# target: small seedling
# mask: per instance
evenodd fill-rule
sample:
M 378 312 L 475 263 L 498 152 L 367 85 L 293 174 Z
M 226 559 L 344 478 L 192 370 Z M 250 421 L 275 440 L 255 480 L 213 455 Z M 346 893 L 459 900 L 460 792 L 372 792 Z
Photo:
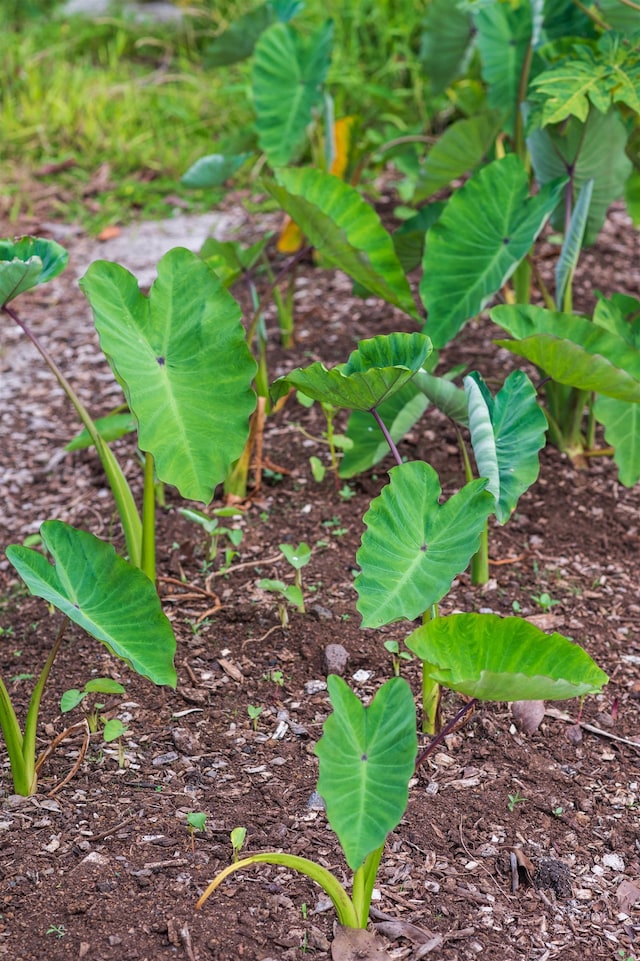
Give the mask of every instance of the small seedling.
M 405 651 L 400 651 L 398 641 L 390 639 L 384 642 L 384 648 L 391 654 L 392 660 L 392 664 L 394 676 L 400 676 L 401 661 L 411 661 L 412 659 L 410 654 Z
M 46 932 L 47 935 L 54 934 L 59 938 L 63 938 L 66 934 L 66 929 L 63 923 L 57 925 L 53 924 L 49 926 Z
M 219 517 L 236 518 L 242 516 L 236 508 L 230 507 L 224 507 L 213 510 L 210 516 L 202 511 L 194 509 L 180 508 L 179 513 L 186 518 L 193 521 L 201 526 L 208 537 L 207 562 L 213 562 L 216 558 L 220 541 L 224 538 L 228 539 L 232 546 L 225 549 L 225 559 L 222 569 L 226 570 L 238 552 L 234 550 L 239 546 L 244 533 L 239 529 L 220 526 Z
M 518 804 L 524 803 L 527 799 L 520 795 L 519 791 L 518 790 L 513 794 L 508 794 L 508 808 L 510 812 L 513 812 Z
M 124 751 L 124 746 L 122 741 L 122 737 L 129 728 L 118 718 L 114 718 L 105 721 L 103 733 L 103 739 L 106 744 L 118 740 L 118 763 L 120 768 L 124 768 L 125 764 Z M 105 720 L 103 716 L 101 720 Z
M 543 611 L 548 612 L 552 607 L 562 603 L 558 600 L 552 598 L 547 592 L 543 592 L 538 595 L 531 595 L 532 599 Z
M 236 827 L 231 831 L 230 836 L 233 852 L 233 861 L 237 862 L 246 838 L 247 830 L 245 827 Z
M 64 692 L 60 701 L 60 709 L 62 713 L 66 713 L 78 706 L 92 693 L 109 694 L 122 694 L 126 693 L 124 686 L 110 678 L 94 678 L 87 682 L 82 690 L 76 689 L 70 689 Z M 97 732 L 100 720 L 99 712 L 105 705 L 96 701 L 87 715 L 87 720 L 91 734 Z
M 263 711 L 262 707 L 249 704 L 247 707 L 247 712 L 253 728 L 254 732 L 257 731 L 258 724 L 258 720 Z
M 186 818 L 187 824 L 190 834 L 192 853 L 195 849 L 195 831 L 204 832 L 206 825 L 207 815 L 203 812 L 188 812 Z
M 323 481 L 326 474 L 326 468 L 317 456 L 311 456 L 309 459 L 310 468 L 315 481 L 320 484 Z
M 284 543 L 279 544 L 279 548 L 290 565 L 294 568 L 295 574 L 294 582 L 295 586 L 299 591 L 302 598 L 302 578 L 301 569 L 308 564 L 311 558 L 311 550 L 308 544 L 300 542 L 297 547 Z M 305 610 L 303 598 L 299 609 L 303 614 Z
M 552 809 L 552 814 L 556 817 L 561 817 L 564 812 L 564 810 L 563 806 L 557 806 L 553 808 Z

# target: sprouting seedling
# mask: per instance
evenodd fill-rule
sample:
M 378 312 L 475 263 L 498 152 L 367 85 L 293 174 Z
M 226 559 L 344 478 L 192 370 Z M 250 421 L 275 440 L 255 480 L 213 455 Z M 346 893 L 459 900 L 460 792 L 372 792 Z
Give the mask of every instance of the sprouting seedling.
M 125 764 L 124 749 L 122 738 L 128 729 L 127 725 L 123 723 L 121 719 L 116 717 L 111 719 L 105 719 L 104 728 L 102 734 L 105 743 L 111 743 L 114 741 L 118 741 L 118 762 L 120 768 L 124 768 Z
M 212 510 L 210 514 L 191 508 L 180 508 L 179 513 L 186 518 L 193 521 L 202 527 L 208 538 L 207 559 L 210 562 L 214 561 L 217 555 L 220 541 L 225 537 L 229 540 L 233 548 L 237 548 L 242 541 L 243 533 L 240 529 L 220 526 L 219 518 L 237 518 L 243 515 L 235 507 L 223 507 Z M 236 552 L 232 549 L 226 549 L 225 556 L 224 568 L 229 567 Z
M 62 713 L 66 713 L 83 703 L 91 693 L 106 694 L 122 694 L 126 693 L 124 686 L 110 678 L 93 678 L 87 682 L 82 690 L 76 689 L 70 689 L 64 692 L 60 700 L 60 709 Z M 87 713 L 87 721 L 90 733 L 94 733 L 98 730 L 99 722 L 99 712 L 105 705 L 99 702 L 94 702 L 91 708 Z
M 246 827 L 235 827 L 230 833 L 230 838 L 232 846 L 233 856 L 233 861 L 236 862 L 239 860 L 239 855 L 244 845 L 246 837 L 247 831 Z
M 247 707 L 247 713 L 252 725 L 254 732 L 257 731 L 259 718 L 263 712 L 263 708 L 260 706 L 256 706 L 250 703 Z
M 521 795 L 517 789 L 516 792 L 508 795 L 508 800 L 507 805 L 510 812 L 514 812 L 517 806 L 518 805 L 526 802 L 527 799 Z
M 302 568 L 308 564 L 311 558 L 311 550 L 308 544 L 301 542 L 297 547 L 284 543 L 279 544 L 279 548 L 288 562 L 294 569 L 295 573 L 294 578 L 294 584 L 300 593 L 301 601 L 298 608 L 301 613 L 305 613 L 305 608 L 302 587 L 302 576 L 301 572 Z
M 186 820 L 190 835 L 192 852 L 195 850 L 195 832 L 204 832 L 206 827 L 207 815 L 203 812 L 188 812 L 186 816 Z
M 551 597 L 548 592 L 542 592 L 538 595 L 532 594 L 531 599 L 541 608 L 546 612 L 550 610 L 553 607 L 561 603 L 560 601 Z
M 37 678 L 29 705 L 23 731 L 20 726 L 6 686 L 0 677 L 0 725 L 9 757 L 15 794 L 32 795 L 37 789 L 38 772 L 47 754 L 36 760 L 36 732 L 42 695 L 70 619 L 106 645 L 111 653 L 123 659 L 135 670 L 155 683 L 176 686 L 176 675 L 173 663 L 176 641 L 169 621 L 163 613 L 154 586 L 145 574 L 118 556 L 112 546 L 83 531 L 77 531 L 60 521 L 46 521 L 40 528 L 43 544 L 55 563 L 51 563 L 39 552 L 21 545 L 10 545 L 5 554 L 32 594 L 42 597 L 65 615 L 45 664 Z
M 290 604 L 300 611 L 303 607 L 304 603 L 301 591 L 294 585 L 286 583 L 278 579 L 261 578 L 257 583 L 261 589 L 277 595 L 278 601 L 278 611 L 281 627 L 286 630 L 289 625 L 289 617 L 287 608 L 287 604 Z
M 392 660 L 392 664 L 394 676 L 400 676 L 401 661 L 411 661 L 412 657 L 408 652 L 400 650 L 398 641 L 391 639 L 384 642 L 384 648 L 391 654 Z

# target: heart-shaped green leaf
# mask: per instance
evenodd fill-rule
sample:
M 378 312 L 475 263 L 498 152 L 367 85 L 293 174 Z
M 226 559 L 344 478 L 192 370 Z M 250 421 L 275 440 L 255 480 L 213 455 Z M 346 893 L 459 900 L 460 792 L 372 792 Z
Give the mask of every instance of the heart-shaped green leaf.
M 319 361 L 306 368 L 299 368 L 274 382 L 270 391 L 275 402 L 293 387 L 314 400 L 340 408 L 365 411 L 377 407 L 404 386 L 420 368 L 431 352 L 431 344 L 428 338 L 420 334 L 395 333 L 388 335 L 380 335 L 360 342 L 345 364 L 328 369 Z
M 178 488 L 183 497 L 208 502 L 230 466 L 242 453 L 249 431 L 249 418 L 257 402 L 251 384 L 257 367 L 247 347 L 238 304 L 224 288 L 216 275 L 199 257 L 182 247 L 169 251 L 158 263 L 158 276 L 147 298 L 140 291 L 135 277 L 119 265 L 103 261 L 94 262 L 79 283 L 90 302 L 103 351 L 125 391 L 130 408 L 138 423 L 140 449 L 154 455 L 157 478 Z
M 525 167 L 516 155 L 509 155 L 480 169 L 452 196 L 440 218 L 427 234 L 420 293 L 429 316 L 425 328 L 436 348 L 444 346 L 460 329 L 467 320 L 477 314 L 508 279 L 529 250 L 558 201 L 565 180 L 546 184 L 536 196 L 529 196 L 529 178 Z
M 512 341 L 500 340 L 498 344 L 534 363 L 557 382 L 630 402 L 640 402 L 640 350 L 602 326 L 579 316 L 551 311 L 529 305 L 504 305 L 491 310 L 491 319 L 517 339 Z
M 68 263 L 68 252 L 53 240 L 26 236 L 16 241 L 0 240 L 0 306 L 4 305 L 25 291 L 46 282 L 61 273 Z
M 44 545 L 53 558 L 53 565 L 40 552 L 18 545 L 7 547 L 6 555 L 32 594 L 44 598 L 91 635 L 102 642 L 115 655 L 123 659 L 138 673 L 155 683 L 176 687 L 176 673 L 173 665 L 176 643 L 171 624 L 163 613 L 153 584 L 142 571 L 130 565 L 115 552 L 114 548 L 87 532 L 74 529 L 59 520 L 43 522 L 40 531 Z
M 474 372 L 463 379 L 468 402 L 471 439 L 479 475 L 490 479 L 486 489 L 496 497 L 496 515 L 501 523 L 507 522 L 519 498 L 536 481 L 539 471 L 539 452 L 545 445 L 547 425 L 546 417 L 538 404 L 536 391 L 528 376 L 522 371 L 512 371 L 501 390 L 492 398 L 480 374 Z
M 396 253 L 392 239 L 382 225 L 378 215 L 357 190 L 336 177 L 313 168 L 283 168 L 276 172 L 277 184 L 266 186 L 283 210 L 287 212 L 330 265 L 338 268 L 373 294 L 390 303 L 417 319 L 418 314 L 410 287 Z
M 533 25 L 532 4 L 513 6 L 508 3 L 482 4 L 472 18 L 477 32 L 476 42 L 480 53 L 482 75 L 489 88 L 488 95 L 489 106 L 505 114 L 504 129 L 513 134 L 516 111 L 520 111 L 519 96 L 519 86 L 525 61 L 532 41 Z
M 559 700 L 599 692 L 608 679 L 583 649 L 558 633 L 548 635 L 522 618 L 470 613 L 435 618 L 413 632 L 404 643 L 425 663 L 426 673 L 439 684 L 480 700 L 504 701 L 525 700 Z
M 367 709 L 339 676 L 330 675 L 327 681 L 333 712 L 324 724 L 323 735 L 316 745 L 315 751 L 319 759 L 318 791 L 325 801 L 328 821 L 338 837 L 348 864 L 355 871 L 359 869 L 367 856 L 383 844 L 387 835 L 397 826 L 405 811 L 408 799 L 408 784 L 415 768 L 417 745 L 415 708 L 410 687 L 403 678 L 391 678 L 379 690 Z
M 455 576 L 465 570 L 473 554 L 478 550 L 481 532 L 494 508 L 494 497 L 486 491 L 486 479 L 474 480 L 440 506 L 441 490 L 437 474 L 431 466 L 420 461 L 398 465 L 389 472 L 390 482 L 373 502 L 363 519 L 366 527 L 356 559 L 361 570 L 353 583 L 358 595 L 357 607 L 362 617 L 362 627 L 377 627 L 403 618 L 411 620 L 421 615 L 446 594 Z

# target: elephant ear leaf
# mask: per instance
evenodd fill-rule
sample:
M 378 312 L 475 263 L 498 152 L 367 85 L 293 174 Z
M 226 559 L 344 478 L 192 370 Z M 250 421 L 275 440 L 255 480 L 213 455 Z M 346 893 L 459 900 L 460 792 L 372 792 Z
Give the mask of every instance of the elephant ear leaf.
M 459 614 L 436 618 L 414 631 L 406 641 L 406 646 L 422 660 L 427 675 L 443 686 L 480 700 L 503 701 L 528 700 L 560 700 L 599 692 L 609 679 L 583 649 L 558 633 L 548 635 L 522 618 L 473 613 Z
M 536 481 L 539 471 L 539 452 L 545 445 L 547 420 L 537 401 L 536 389 L 523 371 L 513 371 L 495 398 L 492 398 L 481 376 L 475 372 L 464 378 L 464 385 L 467 396 L 471 439 L 479 475 L 488 478 L 487 490 L 494 494 L 496 516 L 501 523 L 506 522 L 515 508 L 519 497 Z
M 68 260 L 68 252 L 53 240 L 26 236 L 16 241 L 0 240 L 0 308 L 23 292 L 50 280 L 62 272 L 66 267 Z
M 363 627 L 376 627 L 401 619 L 411 620 L 421 615 L 447 593 L 455 576 L 465 570 L 472 556 L 479 548 L 480 536 L 489 515 L 494 509 L 494 497 L 485 490 L 486 479 L 472 481 L 443 504 L 439 503 L 441 489 L 436 471 L 425 462 L 415 461 L 396 466 L 389 473 L 390 482 L 373 502 L 364 517 L 366 527 L 356 559 L 361 569 L 354 582 Z
M 170 623 L 163 613 L 154 585 L 144 573 L 117 555 L 113 547 L 87 532 L 75 529 L 60 521 L 52 520 L 43 523 L 40 530 L 43 543 L 53 559 L 53 565 L 38 551 L 18 545 L 8 546 L 6 555 L 33 595 L 41 597 L 106 646 L 111 653 L 121 658 L 134 670 L 154 683 L 176 687 L 176 674 L 173 661 L 177 643 Z
M 329 264 L 342 270 L 351 278 L 374 295 L 395 306 L 417 319 L 418 315 L 409 284 L 395 250 L 392 238 L 384 228 L 376 212 L 361 196 L 358 191 L 335 176 L 312 168 L 281 168 L 276 173 L 277 183 L 266 186 L 280 206 L 296 223 Z
M 382 686 L 369 706 L 365 707 L 340 677 L 330 675 L 327 682 L 333 711 L 325 723 L 323 735 L 315 747 L 319 762 L 318 791 L 325 801 L 329 823 L 338 836 L 348 864 L 355 871 L 360 868 L 367 855 L 383 844 L 388 833 L 396 827 L 405 812 L 408 799 L 408 783 L 414 772 L 417 749 L 415 708 L 410 687 L 403 678 L 392 678 Z

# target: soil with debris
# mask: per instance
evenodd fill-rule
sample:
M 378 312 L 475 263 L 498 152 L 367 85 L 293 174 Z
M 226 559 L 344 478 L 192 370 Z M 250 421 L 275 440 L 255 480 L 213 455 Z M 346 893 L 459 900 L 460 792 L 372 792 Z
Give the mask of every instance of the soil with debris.
M 159 589 L 179 640 L 177 691 L 152 688 L 80 631 L 72 631 L 55 664 L 43 702 L 39 750 L 84 714 L 60 714 L 59 695 L 99 674 L 124 683 L 127 695 L 107 698 L 101 713 L 125 721 L 124 754 L 94 733 L 75 775 L 61 786 L 83 752 L 84 726 L 79 723 L 42 766 L 37 797 L 14 797 L 5 753 L 0 791 L 0 956 L 17 961 L 166 961 L 292 961 L 304 958 L 373 958 L 374 948 L 335 941 L 334 912 L 318 887 L 285 869 L 262 865 L 232 876 L 198 912 L 194 905 L 210 879 L 231 860 L 230 831 L 246 826 L 245 853 L 278 848 L 312 858 L 348 882 L 349 873 L 315 791 L 317 768 L 314 747 L 330 708 L 325 685 L 334 643 L 348 652 L 344 675 L 362 698 L 369 698 L 393 669 L 382 642 L 407 636 L 398 623 L 376 632 L 360 630 L 352 583 L 364 512 L 385 481 L 386 462 L 338 491 L 330 474 L 317 484 L 308 457 L 326 458 L 321 414 L 290 402 L 267 421 L 264 446 L 265 475 L 240 523 L 242 538 L 229 571 L 220 572 L 224 549 L 210 566 L 201 532 L 177 512 L 184 502 L 171 490 L 159 519 Z M 583 471 L 550 447 L 542 453 L 540 479 L 522 499 L 510 523 L 491 529 L 492 581 L 482 590 L 460 575 L 441 609 L 513 613 L 514 605 L 546 630 L 559 630 L 582 644 L 612 678 L 601 696 L 587 698 L 578 720 L 578 702 L 554 703 L 531 735 L 506 704 L 483 705 L 416 771 L 406 815 L 387 841 L 369 923 L 384 957 L 537 961 L 635 958 L 640 937 L 640 851 L 637 814 L 640 795 L 640 606 L 637 565 L 640 542 L 640 490 L 622 488 L 608 458 L 593 459 Z M 4 556 L 4 547 L 35 533 L 46 518 L 60 518 L 121 544 L 121 534 L 99 464 L 92 452 L 63 453 L 63 446 L 77 428 L 70 406 L 30 344 L 5 318 L 0 329 L 0 421 L 2 428 L 0 606 L 0 669 L 21 717 L 60 620 L 43 601 L 25 595 Z M 98 348 L 87 304 L 77 286 L 76 266 L 91 256 L 110 258 L 109 247 L 74 232 L 64 240 L 72 255 L 65 275 L 15 301 L 96 416 L 116 406 L 121 394 Z M 318 358 L 328 365 L 345 360 L 359 338 L 410 327 L 407 318 L 375 301 L 353 299 L 346 277 L 305 265 L 299 277 L 296 298 L 296 346 L 282 351 L 274 314 L 268 314 L 271 377 Z M 594 289 L 640 295 L 638 236 L 616 208 L 597 246 L 583 259 L 578 306 L 587 309 Z M 428 460 L 438 471 L 446 497 L 460 486 L 462 474 L 455 433 L 447 420 L 430 409 L 400 447 L 403 456 Z M 515 361 L 491 342 L 497 331 L 484 319 L 470 325 L 443 354 L 442 369 L 464 362 L 498 386 Z M 275 600 L 256 585 L 260 577 L 291 578 L 277 544 L 303 540 L 314 550 L 303 573 L 308 614 L 291 613 L 288 629 L 282 629 Z M 130 477 L 137 476 L 134 444 L 126 439 L 115 445 Z M 418 697 L 420 682 L 417 662 L 401 666 Z M 457 695 L 445 694 L 443 714 L 450 718 L 463 703 Z M 206 813 L 204 831 L 189 831 L 187 814 Z M 34 222 L 4 232 L 48 232 Z M 253 722 L 248 705 L 261 710 Z

